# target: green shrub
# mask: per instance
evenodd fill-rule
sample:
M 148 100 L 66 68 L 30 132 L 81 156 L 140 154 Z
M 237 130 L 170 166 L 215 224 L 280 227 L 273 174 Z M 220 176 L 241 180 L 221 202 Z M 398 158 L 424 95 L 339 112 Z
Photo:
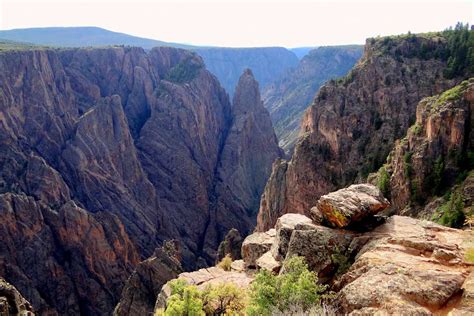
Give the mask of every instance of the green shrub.
M 320 300 L 328 286 L 318 284 L 316 274 L 308 269 L 307 265 L 302 257 L 293 257 L 284 262 L 281 275 L 275 275 L 265 270 L 258 272 L 251 286 L 249 296 L 249 305 L 247 308 L 247 315 L 271 315 L 273 310 L 277 310 L 283 312 L 287 311 L 293 306 L 297 306 L 306 311 L 320 304 Z
M 246 292 L 241 289 L 236 287 L 234 284 L 230 283 L 224 284 L 225 283 L 214 286 L 208 286 L 202 293 L 202 297 L 204 304 L 204 310 L 207 315 L 242 315 L 246 307 Z
M 229 271 L 231 270 L 232 258 L 230 254 L 226 254 L 226 256 L 216 265 L 225 271 Z
M 242 315 L 246 307 L 246 292 L 231 283 L 226 284 L 210 285 L 203 290 L 199 290 L 195 285 L 188 285 L 185 280 L 178 279 L 170 281 L 169 285 L 171 289 L 171 296 L 167 299 L 165 311 L 157 310 L 156 315 L 173 316 L 190 316 L 213 315 Z
M 184 83 L 189 82 L 195 78 L 198 74 L 203 65 L 200 64 L 191 58 L 189 58 L 179 63 L 170 70 L 165 79 L 172 82 L 177 83 Z
M 455 191 L 449 195 L 449 200 L 444 204 L 438 208 L 438 211 L 441 215 L 437 222 L 442 225 L 455 228 L 459 228 L 463 226 L 465 218 L 465 215 L 463 211 L 464 207 L 463 195 Z
M 390 175 L 387 171 L 385 167 L 381 167 L 379 170 L 377 186 L 381 191 L 385 197 L 389 197 L 390 193 Z
M 419 124 L 417 123 L 412 126 L 412 130 L 414 135 L 420 135 L 422 130 L 422 126 Z
M 191 315 L 196 316 L 205 315 L 205 312 L 203 310 L 203 302 L 201 298 L 201 294 L 197 287 L 192 285 L 188 285 L 184 280 L 177 279 L 170 282 L 171 294 L 167 301 L 167 305 L 166 309 L 164 313 L 165 316 L 186 316 Z
M 348 271 L 352 264 L 352 263 L 349 257 L 337 249 L 331 256 L 331 260 L 333 264 L 337 265 L 336 276 L 340 276 L 344 274 Z
M 470 31 L 468 24 L 458 23 L 455 28 L 443 32 L 444 37 L 447 39 L 447 48 L 442 57 L 447 58 L 447 67 L 443 75 L 447 78 L 453 78 L 457 76 L 468 74 L 474 72 L 474 32 Z

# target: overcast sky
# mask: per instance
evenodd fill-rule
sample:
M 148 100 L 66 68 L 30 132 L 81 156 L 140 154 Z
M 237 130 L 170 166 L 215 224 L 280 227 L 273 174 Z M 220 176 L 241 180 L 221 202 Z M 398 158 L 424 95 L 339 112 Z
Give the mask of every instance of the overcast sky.
M 57 26 L 98 26 L 111 30 L 160 40 L 200 45 L 208 45 L 238 47 L 249 46 L 282 46 L 289 47 L 364 43 L 365 38 L 380 35 L 421 32 L 441 30 L 460 21 L 473 23 L 474 9 L 474 0 L 407 0 L 397 1 L 389 0 L 367 1 L 277 0 L 206 0 L 70 0 L 0 0 L 0 29 Z

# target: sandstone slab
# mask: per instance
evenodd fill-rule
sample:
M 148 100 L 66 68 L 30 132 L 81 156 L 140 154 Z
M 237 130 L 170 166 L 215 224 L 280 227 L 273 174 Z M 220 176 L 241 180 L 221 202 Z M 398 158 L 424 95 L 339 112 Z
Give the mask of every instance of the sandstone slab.
M 462 231 L 444 227 L 433 223 L 400 216 L 393 216 L 384 224 L 369 233 L 371 238 L 358 254 L 354 263 L 349 270 L 341 279 L 336 300 L 341 313 L 351 313 L 355 315 L 380 313 L 385 314 L 405 314 L 430 315 L 435 312 L 442 311 L 446 314 L 453 308 L 451 304 L 453 298 L 462 293 L 462 286 L 469 287 L 469 282 L 465 282 L 471 268 L 463 259 L 464 245 L 472 239 L 472 232 Z M 439 255 L 439 253 L 449 253 L 448 257 Z

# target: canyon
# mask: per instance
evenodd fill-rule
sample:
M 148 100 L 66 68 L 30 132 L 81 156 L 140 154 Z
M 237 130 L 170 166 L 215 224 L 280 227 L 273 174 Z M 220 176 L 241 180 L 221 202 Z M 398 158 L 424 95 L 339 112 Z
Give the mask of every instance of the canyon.
M 81 314 L 108 314 L 114 309 L 126 280 L 140 262 L 150 256 L 165 240 L 176 239 L 181 243 L 183 268 L 188 269 L 213 264 L 219 242 L 232 227 L 246 235 L 253 228 L 260 194 L 271 171 L 271 163 L 281 155 L 268 113 L 260 99 L 258 84 L 249 69 L 242 75 L 232 106 L 228 96 L 215 77 L 207 71 L 201 58 L 192 52 L 173 48 L 156 48 L 146 53 L 142 48 L 123 48 L 48 49 L 27 47 L 22 49 L 6 49 L 0 53 L 0 92 L 0 152 L 1 254 L 0 273 L 27 297 L 38 313 Z
M 274 80 L 263 89 L 262 94 L 265 107 L 269 110 L 280 145 L 289 155 L 292 152 L 299 135 L 302 117 L 306 109 L 311 103 L 312 100 L 319 89 L 326 81 L 346 75 L 362 55 L 363 47 L 355 45 L 349 46 L 335 46 L 319 47 L 310 51 L 299 61 L 298 65 L 282 74 L 278 79 Z
M 166 308 L 172 289 L 168 281 L 178 278 L 201 289 L 224 282 L 234 284 L 244 292 L 250 289 L 259 270 L 279 275 L 285 274 L 285 262 L 295 256 L 303 256 L 308 267 L 331 292 L 330 306 L 339 314 L 468 314 L 473 312 L 473 262 L 468 253 L 474 249 L 472 232 L 473 162 L 474 60 L 472 56 L 473 31 L 458 28 L 444 32 L 368 38 L 363 53 L 359 46 L 319 47 L 298 61 L 277 47 L 267 49 L 288 62 L 272 68 L 272 58 L 262 61 L 259 49 L 250 54 L 217 48 L 127 47 L 51 48 L 0 40 L 0 249 L 0 313 L 13 310 L 42 315 L 128 315 L 157 313 Z M 245 62 L 229 65 L 222 61 L 241 53 Z M 256 59 L 261 69 L 242 69 L 249 59 Z M 217 263 L 229 254 L 233 260 L 226 269 Z M 206 63 L 211 57 L 220 61 L 212 66 Z

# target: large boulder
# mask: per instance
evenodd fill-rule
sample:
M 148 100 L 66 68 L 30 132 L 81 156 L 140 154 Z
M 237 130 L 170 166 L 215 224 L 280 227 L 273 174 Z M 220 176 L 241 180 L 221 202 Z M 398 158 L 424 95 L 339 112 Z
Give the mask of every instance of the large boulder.
M 328 223 L 336 227 L 343 228 L 359 222 L 368 216 L 376 214 L 390 206 L 389 202 L 378 188 L 370 184 L 356 184 L 322 196 L 317 203 L 317 209 L 321 212 Z
M 280 261 L 284 259 L 288 250 L 288 247 L 292 233 L 296 229 L 298 229 L 306 225 L 312 225 L 312 220 L 305 216 L 300 214 L 294 214 L 290 213 L 282 216 L 278 219 L 275 227 L 276 233 L 275 239 L 272 248 L 272 254 L 275 259 Z
M 348 249 L 355 235 L 353 232 L 325 227 L 316 225 L 306 225 L 298 229 L 294 230 L 291 235 L 286 256 L 288 258 L 295 256 L 303 256 L 308 264 L 310 270 L 317 272 L 321 281 L 326 281 L 337 273 L 342 273 L 349 267 L 351 254 Z
M 243 259 L 246 267 L 251 268 L 256 268 L 256 260 L 269 250 L 274 242 L 275 238 L 275 229 L 272 229 L 266 232 L 257 232 L 247 236 L 242 245 L 242 249 L 241 250 Z
M 364 234 L 363 238 L 367 241 L 355 258 L 355 262 L 334 288 L 338 292 L 335 302 L 340 308 L 339 312 L 343 314 L 364 315 L 370 314 L 411 315 L 431 315 L 435 312 L 442 310 L 444 314 L 448 314 L 460 297 L 464 288 L 465 294 L 459 307 L 459 311 L 466 311 L 472 308 L 472 299 L 466 289 L 471 288 L 472 296 L 472 284 L 466 280 L 473 265 L 465 262 L 464 252 L 473 238 L 472 232 L 453 229 L 438 225 L 433 223 L 400 216 L 393 216 L 388 221 L 371 232 Z

